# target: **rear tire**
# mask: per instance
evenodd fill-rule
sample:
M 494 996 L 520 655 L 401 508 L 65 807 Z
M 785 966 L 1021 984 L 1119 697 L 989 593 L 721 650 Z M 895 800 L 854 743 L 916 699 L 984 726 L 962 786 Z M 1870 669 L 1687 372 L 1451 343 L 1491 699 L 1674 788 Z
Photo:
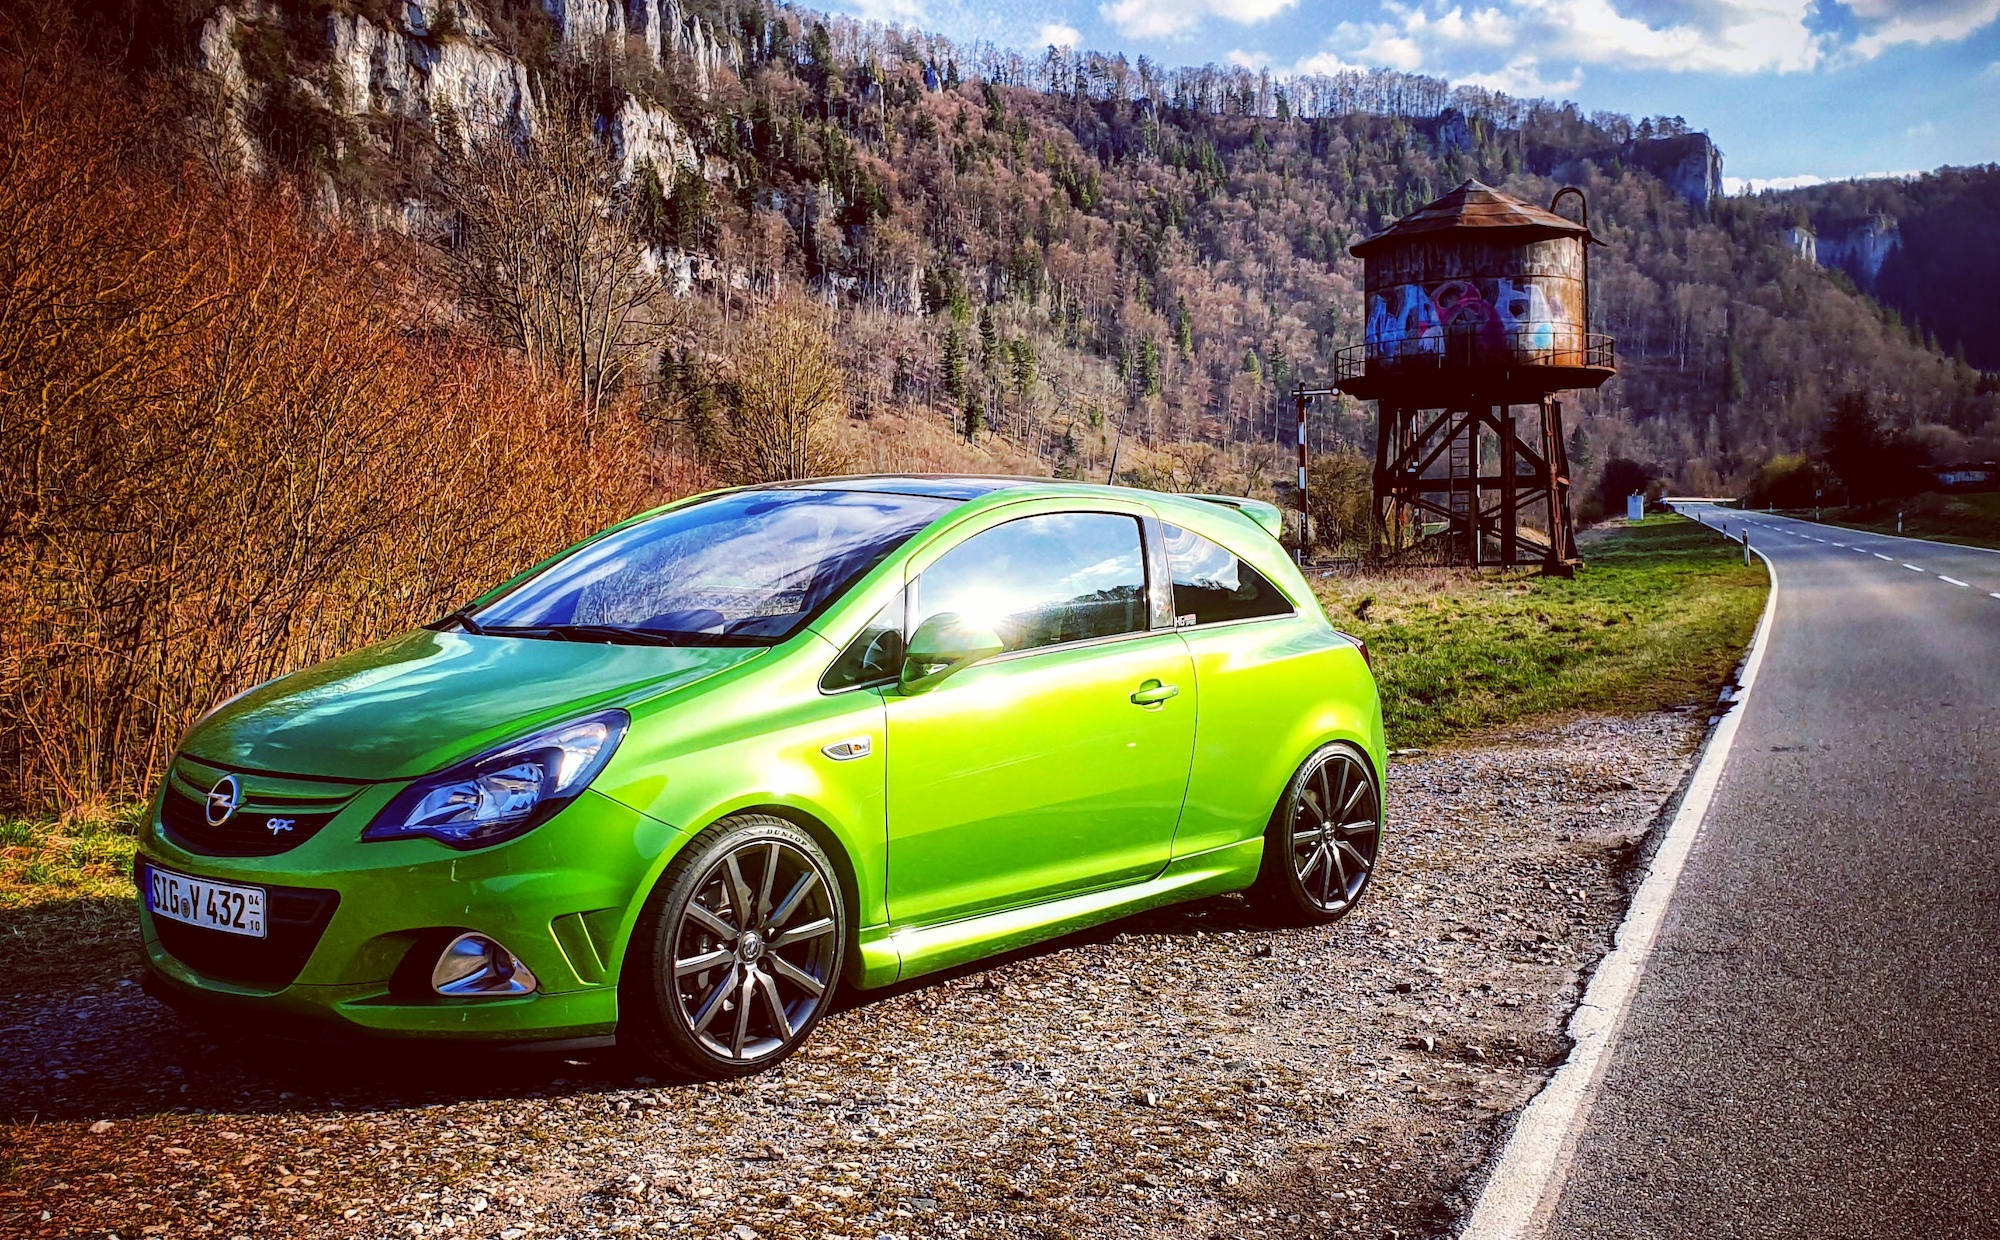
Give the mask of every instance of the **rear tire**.
M 798 826 L 772 815 L 746 814 L 723 819 L 700 833 L 673 859 L 641 910 L 620 981 L 620 1043 L 652 1065 L 684 1078 L 721 1079 L 753 1075 L 781 1062 L 804 1043 L 832 1003 L 846 949 L 846 911 L 837 872 L 818 843 Z
M 1366 756 L 1353 746 L 1340 741 L 1319 748 L 1296 772 L 1269 823 L 1259 875 L 1250 893 L 1252 899 L 1271 920 L 1288 925 L 1328 924 L 1346 915 L 1359 903 L 1378 861 L 1383 814 L 1380 784 Z

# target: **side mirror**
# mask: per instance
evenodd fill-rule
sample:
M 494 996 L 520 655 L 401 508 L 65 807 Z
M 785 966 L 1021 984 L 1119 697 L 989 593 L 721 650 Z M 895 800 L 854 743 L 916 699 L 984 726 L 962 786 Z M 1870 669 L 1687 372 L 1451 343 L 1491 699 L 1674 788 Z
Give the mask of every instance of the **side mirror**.
M 943 612 L 926 619 L 911 637 L 900 675 L 900 689 L 907 694 L 924 693 L 956 672 L 1002 652 L 1006 647 L 993 630 L 969 621 L 957 613 Z

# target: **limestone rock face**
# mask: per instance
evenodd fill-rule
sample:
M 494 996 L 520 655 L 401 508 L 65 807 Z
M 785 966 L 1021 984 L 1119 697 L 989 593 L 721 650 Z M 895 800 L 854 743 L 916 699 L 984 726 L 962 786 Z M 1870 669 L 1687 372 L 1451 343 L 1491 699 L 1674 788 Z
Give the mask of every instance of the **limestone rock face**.
M 1882 268 L 1889 256 L 1902 246 L 1899 222 L 1890 216 L 1876 215 L 1837 231 L 1830 228 L 1818 241 L 1818 259 L 1823 265 L 1840 267 L 1865 291 L 1873 293 Z
M 670 187 L 676 167 L 700 174 L 703 170 L 702 161 L 693 144 L 664 109 L 646 105 L 629 95 L 614 116 L 610 136 L 621 165 L 621 178 L 631 178 L 641 160 L 650 160 Z
M 1684 200 L 1703 211 L 1722 194 L 1722 154 L 1706 133 L 1686 133 L 1662 138 L 1641 138 L 1626 142 L 1620 153 L 1626 162 L 1659 176 Z
M 609 40 L 637 39 L 656 64 L 668 55 L 684 57 L 695 70 L 702 91 L 708 90 L 716 72 L 725 67 L 741 70 L 740 58 L 735 48 L 718 41 L 704 22 L 689 17 L 679 0 L 544 0 L 544 5 L 566 46 L 586 48 Z
M 252 175 L 262 172 L 264 165 L 261 149 L 250 132 L 245 115 L 252 88 L 236 41 L 241 24 L 232 9 L 220 9 L 202 25 L 197 42 L 197 61 L 214 81 L 217 103 L 214 139 L 218 153 L 230 164 Z
M 436 8 L 428 10 L 412 0 L 409 19 L 402 28 L 380 28 L 361 16 L 334 14 L 327 19 L 327 34 L 339 87 L 334 97 L 341 112 L 352 117 L 381 112 L 434 123 L 442 111 L 449 111 L 467 130 L 529 131 L 533 126 L 534 102 L 526 67 L 490 46 L 457 38 L 432 38 L 427 32 L 436 28 Z

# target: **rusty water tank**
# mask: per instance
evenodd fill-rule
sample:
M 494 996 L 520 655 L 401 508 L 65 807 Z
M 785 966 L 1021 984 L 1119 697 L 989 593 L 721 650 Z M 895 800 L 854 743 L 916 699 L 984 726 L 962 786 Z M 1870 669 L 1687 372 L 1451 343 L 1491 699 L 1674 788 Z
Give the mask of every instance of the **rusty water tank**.
M 1586 247 L 1595 243 L 1585 218 L 1578 222 L 1471 180 L 1351 248 L 1364 264 L 1366 326 L 1363 343 L 1341 351 L 1337 386 L 1360 399 L 1406 400 L 1421 405 L 1450 403 L 1461 395 L 1527 402 L 1559 390 L 1598 387 L 1615 373 L 1610 338 L 1590 333 Z

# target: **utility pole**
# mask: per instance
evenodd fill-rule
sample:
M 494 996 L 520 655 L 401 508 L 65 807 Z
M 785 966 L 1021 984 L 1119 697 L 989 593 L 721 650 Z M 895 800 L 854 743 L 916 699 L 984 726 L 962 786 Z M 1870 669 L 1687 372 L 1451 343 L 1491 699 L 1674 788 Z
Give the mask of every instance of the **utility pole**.
M 1294 386 L 1294 400 L 1296 416 L 1297 488 L 1297 505 L 1299 517 L 1299 538 L 1296 553 L 1297 563 L 1304 566 L 1310 539 L 1310 520 L 1308 504 L 1308 406 L 1313 398 L 1333 395 L 1333 388 L 1307 388 L 1301 380 Z

